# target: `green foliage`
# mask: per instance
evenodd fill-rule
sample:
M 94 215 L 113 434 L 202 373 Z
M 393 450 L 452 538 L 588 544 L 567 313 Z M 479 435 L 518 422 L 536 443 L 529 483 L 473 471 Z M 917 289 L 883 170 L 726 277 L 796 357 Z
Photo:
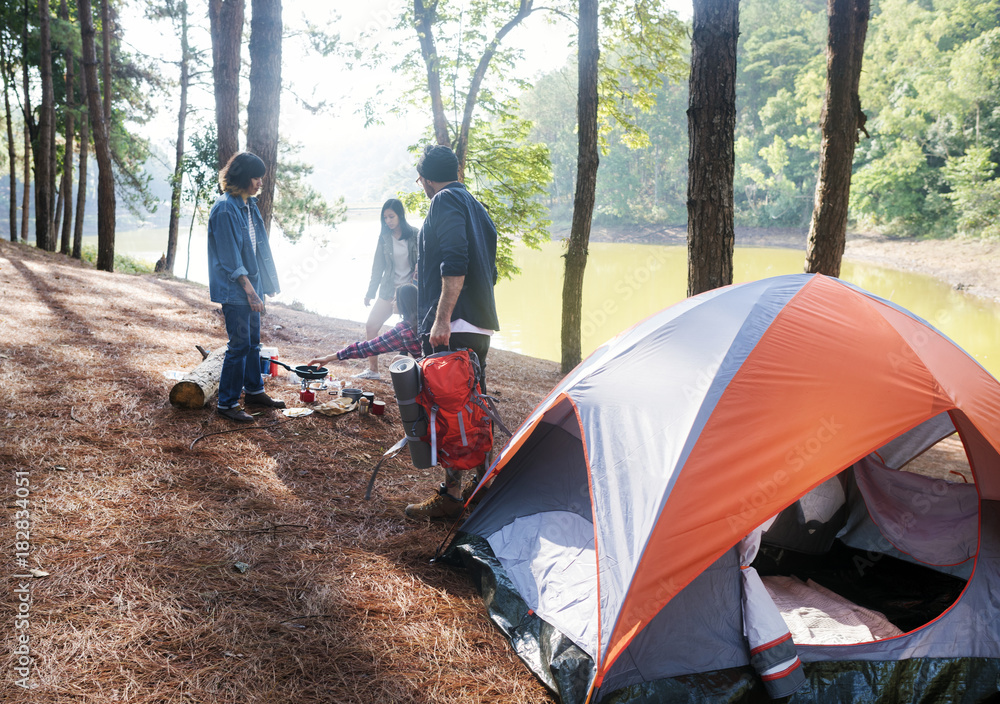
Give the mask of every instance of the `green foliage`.
M 598 223 L 683 221 L 686 217 L 686 101 L 686 28 L 673 12 L 663 9 L 661 3 L 644 1 L 608 4 L 602 5 L 601 50 L 599 85 L 599 111 L 601 154 L 594 217 Z M 534 124 L 530 138 L 549 148 L 553 177 L 547 201 L 554 214 L 568 216 L 574 195 L 577 151 L 576 117 L 578 71 L 575 56 L 565 67 L 540 78 L 532 89 L 521 96 L 521 116 Z
M 113 270 L 117 273 L 132 274 L 144 274 L 153 273 L 154 269 L 154 265 L 144 260 L 137 259 L 129 255 L 115 253 L 114 258 L 114 266 Z M 96 245 L 83 245 L 81 252 L 81 260 L 96 265 L 97 255 L 98 251 Z
M 956 232 L 996 237 L 994 207 L 1000 170 L 989 165 L 1000 163 L 1000 0 L 884 0 L 874 3 L 866 47 L 860 96 L 870 138 L 862 136 L 856 150 L 850 214 L 858 223 L 895 235 L 943 236 Z M 742 0 L 740 10 L 740 41 L 738 49 L 735 202 L 737 225 L 806 227 L 812 212 L 820 148 L 819 123 L 826 82 L 825 52 L 827 27 L 825 0 Z M 686 220 L 687 90 L 664 75 L 642 77 L 643 87 L 655 86 L 655 103 L 618 101 L 623 116 L 648 135 L 648 143 L 629 125 L 605 126 L 594 219 L 609 223 L 682 223 Z M 571 203 L 575 170 L 575 66 L 571 65 L 541 78 L 521 100 L 522 116 L 536 124 L 531 137 L 549 146 L 554 176 L 548 199 L 554 213 L 566 212 Z M 617 55 L 610 52 L 604 70 L 619 69 Z M 633 80 L 625 76 L 614 86 L 629 88 Z M 624 16 L 633 11 L 631 3 L 621 9 Z M 607 104 L 615 96 L 602 94 Z M 648 113 L 636 105 L 650 105 Z
M 301 145 L 293 145 L 283 140 L 279 144 L 279 152 L 273 211 L 273 217 L 290 241 L 295 242 L 299 240 L 309 225 L 323 225 L 334 227 L 346 219 L 346 207 L 343 197 L 331 204 L 305 180 L 314 172 L 312 165 L 295 160 L 295 156 L 301 149 Z
M 856 215 L 879 227 L 916 234 L 947 234 L 957 227 L 960 232 L 997 236 L 984 214 L 991 211 L 979 196 L 987 200 L 996 190 L 997 174 L 986 165 L 997 160 L 1000 148 L 1000 0 L 882 0 L 879 14 L 872 19 L 861 87 L 862 101 L 869 115 L 868 128 L 874 139 L 861 141 L 856 157 L 856 174 L 851 192 Z
M 906 141 L 894 144 L 888 152 L 857 167 L 852 179 L 851 200 L 852 211 L 871 225 L 883 228 L 888 234 L 897 235 L 913 234 L 928 235 L 941 235 L 939 225 L 947 213 L 948 203 L 940 194 L 941 187 L 938 171 L 930 167 L 920 145 Z
M 192 185 L 190 189 L 184 192 L 184 197 L 187 201 L 202 202 L 208 201 L 219 191 L 218 174 L 216 167 L 218 147 L 215 126 L 210 124 L 190 137 L 191 148 L 185 151 L 183 171 Z
M 737 102 L 739 110 L 737 121 L 734 190 L 735 217 L 737 224 L 756 226 L 802 226 L 810 218 L 817 175 L 820 140 L 819 119 L 825 85 L 826 9 L 823 0 L 746 0 L 741 6 L 741 31 L 737 64 Z
M 605 3 L 601 5 L 601 50 L 599 62 L 599 120 L 601 127 L 602 151 L 608 152 L 608 134 L 615 129 L 619 141 L 630 149 L 650 147 L 648 132 L 639 124 L 638 115 L 650 113 L 656 107 L 659 88 L 667 81 L 680 81 L 688 75 L 684 44 L 688 33 L 674 11 L 665 9 L 658 0 L 632 0 L 624 3 Z
M 466 113 L 471 115 L 465 155 L 465 185 L 487 207 L 499 233 L 497 268 L 503 278 L 517 273 L 511 254 L 517 240 L 533 247 L 549 237 L 545 206 L 539 201 L 552 175 L 547 149 L 527 140 L 530 124 L 517 115 L 516 92 L 525 90 L 528 84 L 511 76 L 522 53 L 502 41 L 505 25 L 517 17 L 521 2 L 510 0 L 440 0 L 402 6 L 394 21 L 366 32 L 354 43 L 342 42 L 341 49 L 346 59 L 368 65 L 392 64 L 393 71 L 408 76 L 410 89 L 397 96 L 370 95 L 363 107 L 367 125 L 377 122 L 379 114 L 410 114 L 417 108 L 432 120 L 426 63 L 422 55 L 416 23 L 418 9 L 424 5 L 430 19 L 436 51 L 434 58 L 441 81 L 441 95 L 450 143 L 458 149 Z M 427 209 L 421 193 L 399 194 L 408 208 L 422 213 Z M 489 65 L 477 90 L 473 77 L 487 58 Z
M 519 100 L 520 109 L 519 116 L 533 125 L 528 139 L 548 147 L 552 178 L 549 187 L 550 202 L 563 202 L 573 197 L 576 172 L 577 149 L 576 138 L 576 93 L 577 73 L 574 65 L 568 64 L 563 68 L 540 77 L 532 89 L 522 94 Z
M 511 118 L 493 123 L 488 123 L 474 133 L 469 148 L 466 177 L 466 187 L 486 208 L 498 231 L 497 267 L 500 278 L 511 278 L 520 273 L 513 260 L 513 250 L 518 240 L 535 249 L 548 238 L 548 228 L 551 224 L 546 215 L 547 211 L 540 198 L 545 192 L 545 186 L 551 179 L 551 168 L 546 147 L 528 140 L 531 124 L 519 118 Z M 429 202 L 422 192 L 398 193 L 407 211 L 425 218 Z M 412 147 L 415 158 L 420 148 Z
M 273 213 L 273 217 L 287 238 L 293 242 L 298 241 L 308 226 L 316 225 L 336 226 L 346 218 L 346 207 L 342 198 L 331 204 L 306 181 L 312 173 L 313 167 L 294 158 L 302 148 L 282 140 L 279 144 L 279 156 Z M 191 138 L 191 149 L 187 151 L 184 161 L 184 172 L 192 186 L 184 194 L 185 200 L 211 204 L 219 192 L 218 173 L 216 169 L 217 149 L 215 130 L 214 126 L 207 126 Z
M 945 177 L 952 190 L 945 195 L 955 206 L 957 214 L 957 226 L 959 234 L 989 238 L 1000 238 L 1000 181 L 997 177 L 997 164 L 991 161 L 989 148 L 972 147 L 962 156 L 950 159 L 944 168 Z
M 467 185 L 487 209 L 498 230 L 497 268 L 503 278 L 508 278 L 520 272 L 513 262 L 513 247 L 518 240 L 533 248 L 538 248 L 541 242 L 548 240 L 549 221 L 540 198 L 545 192 L 545 186 L 551 179 L 551 168 L 547 149 L 542 145 L 529 142 L 527 138 L 531 124 L 518 118 L 509 118 L 486 125 L 476 131 L 470 144 L 467 165 Z

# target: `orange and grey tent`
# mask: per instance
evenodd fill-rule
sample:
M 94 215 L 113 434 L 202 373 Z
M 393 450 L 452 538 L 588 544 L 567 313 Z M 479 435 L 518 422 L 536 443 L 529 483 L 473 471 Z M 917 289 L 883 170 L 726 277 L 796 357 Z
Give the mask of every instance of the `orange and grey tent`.
M 504 448 L 479 489 L 491 484 L 447 552 L 470 569 L 494 619 L 525 662 L 564 702 L 734 702 L 789 695 L 794 702 L 974 702 L 997 690 L 1000 651 L 1000 383 L 942 333 L 897 305 L 834 278 L 795 274 L 719 289 L 686 300 L 637 325 L 598 349 L 548 395 Z M 910 471 L 920 455 L 940 441 L 958 443 L 968 460 L 964 470 L 936 477 Z

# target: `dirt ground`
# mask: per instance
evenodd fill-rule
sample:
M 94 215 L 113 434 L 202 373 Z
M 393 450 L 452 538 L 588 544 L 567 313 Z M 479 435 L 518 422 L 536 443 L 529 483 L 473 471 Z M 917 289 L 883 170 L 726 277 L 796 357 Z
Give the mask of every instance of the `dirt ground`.
M 48 576 L 8 579 L 0 604 L 7 616 L 0 700 L 43 703 L 94 702 L 346 703 L 395 702 L 551 702 L 485 615 L 481 600 L 464 574 L 428 563 L 448 527 L 406 520 L 403 505 L 431 494 L 440 479 L 436 471 L 415 470 L 403 455 L 385 464 L 370 502 L 362 498 L 374 462 L 402 433 L 388 380 L 362 385 L 390 403 L 385 418 L 311 416 L 291 419 L 268 409 L 253 426 L 236 426 L 208 409 L 184 411 L 169 406 L 167 370 L 190 370 L 202 360 L 195 345 L 213 349 L 225 344 L 223 320 L 204 287 L 164 277 L 108 274 L 33 248 L 0 241 L 0 461 L 4 501 L 3 560 L 20 574 L 35 568 Z M 283 361 L 300 364 L 363 337 L 363 326 L 271 305 L 263 321 L 265 344 L 278 347 Z M 489 356 L 489 386 L 509 427 L 516 427 L 561 377 L 555 364 L 494 349 Z M 939 265 L 938 274 L 984 296 L 989 289 L 959 265 L 975 250 L 958 243 L 947 258 L 920 243 L 904 248 L 910 267 Z M 931 473 L 963 472 L 961 447 L 944 443 L 923 458 Z M 851 241 L 848 256 L 883 257 L 890 266 L 899 242 Z M 30 652 L 30 700 L 19 687 L 17 646 Z M 271 379 L 267 391 L 293 405 L 299 405 L 296 386 Z M 30 520 L 30 555 L 18 564 L 19 541 L 20 520 Z M 364 368 L 363 361 L 334 365 L 341 379 Z M 31 595 L 27 612 L 14 589 L 26 582 Z
M 429 562 L 448 527 L 404 518 L 404 504 L 430 495 L 441 478 L 436 471 L 415 470 L 403 455 L 383 465 L 370 502 L 362 498 L 374 461 L 402 435 L 395 403 L 382 419 L 351 415 L 289 418 L 267 409 L 252 427 L 236 426 L 208 409 L 185 411 L 170 407 L 168 370 L 190 370 L 202 360 L 194 345 L 213 349 L 225 344 L 223 321 L 206 288 L 167 278 L 100 273 L 57 255 L 0 242 L 0 416 L 5 584 L 0 600 L 5 617 L 0 701 L 200 703 L 544 702 L 550 699 L 489 620 L 470 580 L 461 573 Z M 271 305 L 264 321 L 266 344 L 277 346 L 283 360 L 299 364 L 362 337 L 364 327 Z M 504 420 L 515 428 L 560 377 L 554 364 L 496 350 L 489 355 L 489 381 Z M 20 634 L 29 636 L 31 697 L 15 685 Z M 16 563 L 16 519 L 30 521 L 30 554 L 23 564 Z M 14 627 L 19 595 L 11 591 L 27 580 L 31 596 L 26 628 Z M 298 389 L 283 382 L 269 381 L 268 391 L 297 407 Z M 391 382 L 365 382 L 382 399 L 391 399 Z M 50 574 L 39 579 L 9 579 L 31 567 Z M 364 361 L 335 366 L 344 377 L 364 368 Z

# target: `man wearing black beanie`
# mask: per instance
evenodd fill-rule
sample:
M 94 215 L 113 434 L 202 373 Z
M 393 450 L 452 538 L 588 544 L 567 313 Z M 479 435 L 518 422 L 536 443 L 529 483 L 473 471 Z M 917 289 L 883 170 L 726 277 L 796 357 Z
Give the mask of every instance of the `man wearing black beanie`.
M 431 202 L 427 216 L 418 236 L 418 331 L 423 341 L 425 354 L 446 349 L 469 348 L 478 356 L 483 374 L 481 381 L 484 393 L 486 360 L 492 334 L 499 329 L 493 289 L 497 279 L 496 260 L 497 236 L 496 228 L 483 205 L 473 197 L 458 179 L 458 158 L 450 147 L 442 145 L 427 145 L 417 165 L 418 179 Z M 458 519 L 463 507 L 461 473 L 445 469 L 445 481 L 436 494 L 424 502 L 407 506 L 405 513 L 412 518 Z M 482 477 L 485 466 L 476 469 L 477 479 Z

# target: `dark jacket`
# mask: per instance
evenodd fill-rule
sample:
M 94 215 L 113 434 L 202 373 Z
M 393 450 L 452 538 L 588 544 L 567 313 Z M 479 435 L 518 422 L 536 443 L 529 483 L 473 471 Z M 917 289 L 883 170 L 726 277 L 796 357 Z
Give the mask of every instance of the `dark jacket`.
M 453 182 L 444 187 L 431 200 L 429 210 L 419 235 L 418 318 L 420 335 L 427 334 L 432 327 L 442 289 L 442 276 L 465 276 L 464 284 L 450 319 L 461 319 L 477 327 L 495 331 L 500 329 L 497 316 L 493 289 L 497 279 L 496 259 L 497 237 L 496 228 L 483 205 L 472 196 L 461 183 Z
M 245 204 L 240 196 L 224 193 L 218 197 L 210 212 L 208 224 L 208 253 L 210 297 L 213 302 L 248 305 L 246 293 L 236 280 L 242 275 L 246 275 L 259 296 L 273 295 L 279 292 L 278 280 L 269 244 L 269 238 L 254 198 L 249 198 Z M 249 235 L 248 211 L 253 218 L 257 245 L 256 256 Z
M 377 291 L 380 298 L 387 300 L 394 300 L 396 283 L 395 285 L 393 250 L 393 238 L 391 233 L 380 233 L 374 257 L 371 276 L 367 292 L 365 298 L 374 298 Z M 415 269 L 417 261 L 417 230 L 411 226 L 411 232 L 409 237 L 403 240 L 408 246 L 410 266 Z

